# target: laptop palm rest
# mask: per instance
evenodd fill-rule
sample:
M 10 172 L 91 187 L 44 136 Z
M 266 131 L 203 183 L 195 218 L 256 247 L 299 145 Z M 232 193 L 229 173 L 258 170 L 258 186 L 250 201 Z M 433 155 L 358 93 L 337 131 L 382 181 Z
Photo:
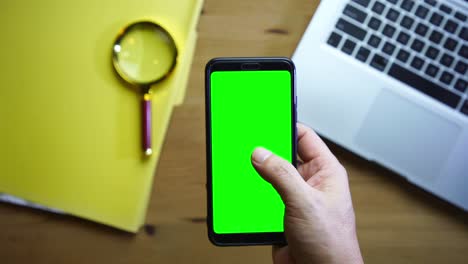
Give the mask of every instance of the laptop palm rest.
M 436 114 L 409 101 L 386 89 L 382 89 L 376 98 L 355 138 L 357 145 L 371 155 L 370 158 L 393 169 L 404 173 L 412 177 L 418 176 L 418 181 L 432 182 L 440 173 L 461 131 L 460 127 Z

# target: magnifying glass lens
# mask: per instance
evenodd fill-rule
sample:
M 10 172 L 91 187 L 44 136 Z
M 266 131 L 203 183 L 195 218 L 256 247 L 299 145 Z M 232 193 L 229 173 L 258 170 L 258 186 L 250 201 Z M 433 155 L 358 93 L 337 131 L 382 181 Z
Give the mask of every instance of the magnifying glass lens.
M 165 30 L 155 24 L 147 23 L 141 23 L 133 26 L 126 31 L 122 36 L 119 43 L 114 44 L 115 61 L 118 65 L 122 74 L 126 76 L 132 83 L 151 83 L 163 78 L 172 68 L 175 62 L 175 57 L 178 55 L 173 41 Z

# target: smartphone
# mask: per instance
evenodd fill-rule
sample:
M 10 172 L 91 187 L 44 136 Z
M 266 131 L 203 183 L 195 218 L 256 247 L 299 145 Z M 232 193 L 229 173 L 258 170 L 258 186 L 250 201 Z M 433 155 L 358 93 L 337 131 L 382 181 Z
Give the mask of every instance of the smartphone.
M 295 68 L 293 62 L 287 58 L 261 58 L 215 58 L 207 63 L 205 72 L 206 106 L 207 204 L 208 214 L 207 219 L 209 240 L 214 244 L 219 246 L 244 245 L 285 244 L 283 217 L 285 209 L 284 204 L 275 189 L 258 174 L 251 163 L 251 155 L 255 147 L 263 146 L 296 165 L 296 117 Z

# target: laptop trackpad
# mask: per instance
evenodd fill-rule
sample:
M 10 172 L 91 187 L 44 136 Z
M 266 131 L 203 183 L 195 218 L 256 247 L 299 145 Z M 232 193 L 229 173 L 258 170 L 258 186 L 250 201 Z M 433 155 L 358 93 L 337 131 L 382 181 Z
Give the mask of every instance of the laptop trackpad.
M 357 144 L 373 156 L 375 161 L 389 166 L 412 177 L 420 180 L 431 181 L 438 176 L 458 138 L 461 128 L 454 123 L 432 112 L 410 102 L 387 89 L 383 89 L 378 95 L 355 139 Z

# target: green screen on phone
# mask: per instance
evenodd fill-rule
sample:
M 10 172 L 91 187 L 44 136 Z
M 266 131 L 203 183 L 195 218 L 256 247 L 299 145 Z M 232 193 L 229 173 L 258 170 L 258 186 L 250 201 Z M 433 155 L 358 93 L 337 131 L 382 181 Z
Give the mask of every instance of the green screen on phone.
M 293 154 L 292 108 L 293 109 L 291 73 L 286 70 L 266 70 L 262 71 L 214 71 L 210 76 L 211 127 L 212 187 L 213 225 L 214 233 L 221 234 L 275 232 L 283 232 L 284 205 L 279 195 L 274 188 L 259 175 L 251 164 L 251 155 L 255 147 L 262 146 L 291 162 Z

